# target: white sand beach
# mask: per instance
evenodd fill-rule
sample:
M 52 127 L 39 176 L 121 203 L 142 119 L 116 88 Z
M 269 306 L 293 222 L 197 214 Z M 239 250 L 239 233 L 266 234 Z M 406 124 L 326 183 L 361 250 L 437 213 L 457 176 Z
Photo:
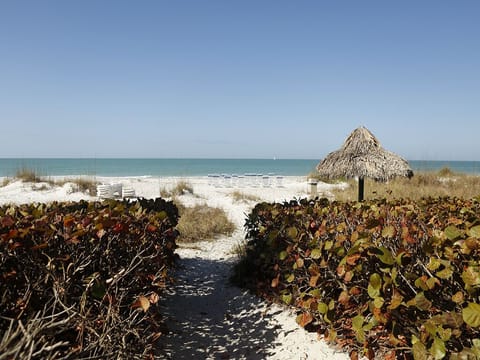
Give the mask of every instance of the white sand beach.
M 105 178 L 96 177 L 97 181 L 104 183 L 120 183 L 135 190 L 136 196 L 148 198 L 159 197 L 160 189 L 174 188 L 179 181 L 185 181 L 193 187 L 193 194 L 180 195 L 178 200 L 188 206 L 200 203 L 224 209 L 237 228 L 232 236 L 188 245 L 181 245 L 177 250 L 180 257 L 179 265 L 175 275 L 177 282 L 168 292 L 161 304 L 161 309 L 167 317 L 169 332 L 160 339 L 159 346 L 167 359 L 349 359 L 348 355 L 330 347 L 315 334 L 308 333 L 296 324 L 294 313 L 288 308 L 269 304 L 244 290 L 231 285 L 229 281 L 230 272 L 237 258 L 234 248 L 246 240 L 243 227 L 248 212 L 260 201 L 277 202 L 310 196 L 310 189 L 304 177 L 284 177 L 279 183 L 257 184 L 215 182 L 206 177 L 176 178 L 135 177 Z M 74 191 L 75 187 L 69 183 L 59 186 L 25 183 L 13 180 L 0 188 L 0 204 L 63 201 L 93 200 L 97 198 Z M 257 197 L 256 201 L 237 201 L 231 196 L 234 191 Z M 333 185 L 318 183 L 318 195 L 330 197 L 330 190 Z

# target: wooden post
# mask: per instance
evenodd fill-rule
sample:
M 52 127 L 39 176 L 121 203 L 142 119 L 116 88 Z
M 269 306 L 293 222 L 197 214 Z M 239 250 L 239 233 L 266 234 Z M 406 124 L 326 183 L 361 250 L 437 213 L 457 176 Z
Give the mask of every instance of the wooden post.
M 358 180 L 358 187 L 359 185 L 358 194 L 358 201 L 360 202 L 364 200 L 364 179 L 365 178 L 361 177 Z

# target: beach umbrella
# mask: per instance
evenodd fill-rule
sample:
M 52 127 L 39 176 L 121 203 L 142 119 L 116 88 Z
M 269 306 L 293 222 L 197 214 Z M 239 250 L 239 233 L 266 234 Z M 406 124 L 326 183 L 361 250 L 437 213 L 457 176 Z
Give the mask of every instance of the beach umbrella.
M 329 153 L 317 166 L 317 171 L 322 178 L 332 179 L 339 178 L 358 178 L 359 185 L 358 200 L 362 202 L 364 195 L 364 178 L 371 178 L 377 181 L 385 182 L 397 176 L 401 176 L 409 178 L 413 176 L 413 172 L 407 161 L 395 154 L 384 149 L 377 138 L 365 127 L 359 127 L 352 132 L 345 141 L 343 145 L 339 150 Z

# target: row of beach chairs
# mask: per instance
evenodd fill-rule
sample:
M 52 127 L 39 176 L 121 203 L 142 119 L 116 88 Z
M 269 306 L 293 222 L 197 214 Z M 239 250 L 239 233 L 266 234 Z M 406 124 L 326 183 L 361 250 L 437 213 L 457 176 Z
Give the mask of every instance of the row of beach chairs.
M 125 187 L 120 183 L 114 183 L 110 184 L 105 184 L 97 185 L 97 197 L 101 199 L 114 198 L 132 198 L 136 196 L 134 188 L 129 187 Z
M 247 173 L 242 175 L 234 174 L 208 174 L 208 185 L 216 187 L 224 187 L 228 188 L 233 187 L 233 188 L 238 187 L 240 188 L 245 187 L 283 187 L 283 176 L 279 175 L 276 175 L 272 173 L 266 174 Z

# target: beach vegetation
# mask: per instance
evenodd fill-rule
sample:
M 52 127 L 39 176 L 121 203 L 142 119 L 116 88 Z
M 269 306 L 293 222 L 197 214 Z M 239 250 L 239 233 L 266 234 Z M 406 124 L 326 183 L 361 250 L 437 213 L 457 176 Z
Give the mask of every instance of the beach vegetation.
M 85 193 L 91 195 L 95 195 L 98 183 L 95 179 L 82 177 L 68 179 L 54 180 L 47 176 L 43 176 L 38 173 L 38 171 L 25 167 L 24 167 L 16 171 L 14 178 L 26 183 L 39 184 L 36 186 L 32 187 L 33 190 L 38 191 L 43 191 L 48 190 L 55 186 L 63 186 L 68 183 L 74 184 L 74 191 Z
M 384 183 L 375 181 L 371 179 L 365 179 L 365 199 L 385 199 L 389 200 L 406 198 L 414 200 L 418 200 L 425 197 L 437 197 L 452 196 L 467 199 L 480 196 L 480 176 L 457 173 L 453 172 L 449 168 L 445 168 L 437 172 L 422 172 L 416 173 L 411 179 L 400 177 Z M 345 181 L 349 186 L 341 189 L 337 188 L 331 190 L 336 200 L 343 201 L 352 201 L 358 198 L 357 183 L 355 179 L 350 179 Z
M 174 198 L 174 197 L 183 195 L 188 194 L 194 194 L 194 190 L 192 185 L 188 182 L 184 180 L 179 180 L 173 188 L 169 189 L 165 188 L 160 189 L 160 196 L 163 198 Z
M 19 169 L 18 169 L 15 174 L 15 178 L 20 180 L 24 182 L 36 183 L 42 181 L 41 177 L 37 171 L 33 169 L 27 167 L 23 167 Z
M 0 187 L 4 187 L 10 184 L 13 181 L 8 177 L 4 177 L 1 183 Z
M 177 229 L 180 233 L 178 241 L 190 243 L 199 241 L 212 240 L 222 235 L 229 236 L 234 232 L 236 228 L 232 221 L 228 217 L 224 210 L 220 208 L 203 205 L 198 204 L 192 207 L 187 207 L 176 203 L 179 210 L 180 218 L 177 227 Z
M 118 359 L 120 353 L 124 359 L 150 359 L 158 354 L 156 343 L 166 325 L 159 311 L 158 304 L 171 284 L 172 269 L 175 259 L 177 210 L 173 203 L 161 199 L 149 200 L 143 199 L 138 201 L 76 202 L 41 204 L 9 205 L 0 207 L 0 278 L 1 305 L 0 310 L 0 359 Z
M 235 191 L 230 194 L 234 201 L 239 202 L 258 202 L 262 199 L 261 198 L 255 195 L 249 194 L 239 191 Z
M 297 323 L 308 330 L 314 331 L 349 351 L 352 359 L 361 357 L 397 359 L 477 359 L 480 355 L 480 266 L 480 200 L 449 197 L 432 197 L 414 201 L 406 199 L 387 201 L 383 199 L 346 202 L 330 201 L 326 199 L 306 200 L 294 200 L 283 203 L 262 203 L 257 205 L 246 220 L 247 237 L 246 254 L 236 269 L 235 279 L 265 298 L 280 303 L 295 307 Z

